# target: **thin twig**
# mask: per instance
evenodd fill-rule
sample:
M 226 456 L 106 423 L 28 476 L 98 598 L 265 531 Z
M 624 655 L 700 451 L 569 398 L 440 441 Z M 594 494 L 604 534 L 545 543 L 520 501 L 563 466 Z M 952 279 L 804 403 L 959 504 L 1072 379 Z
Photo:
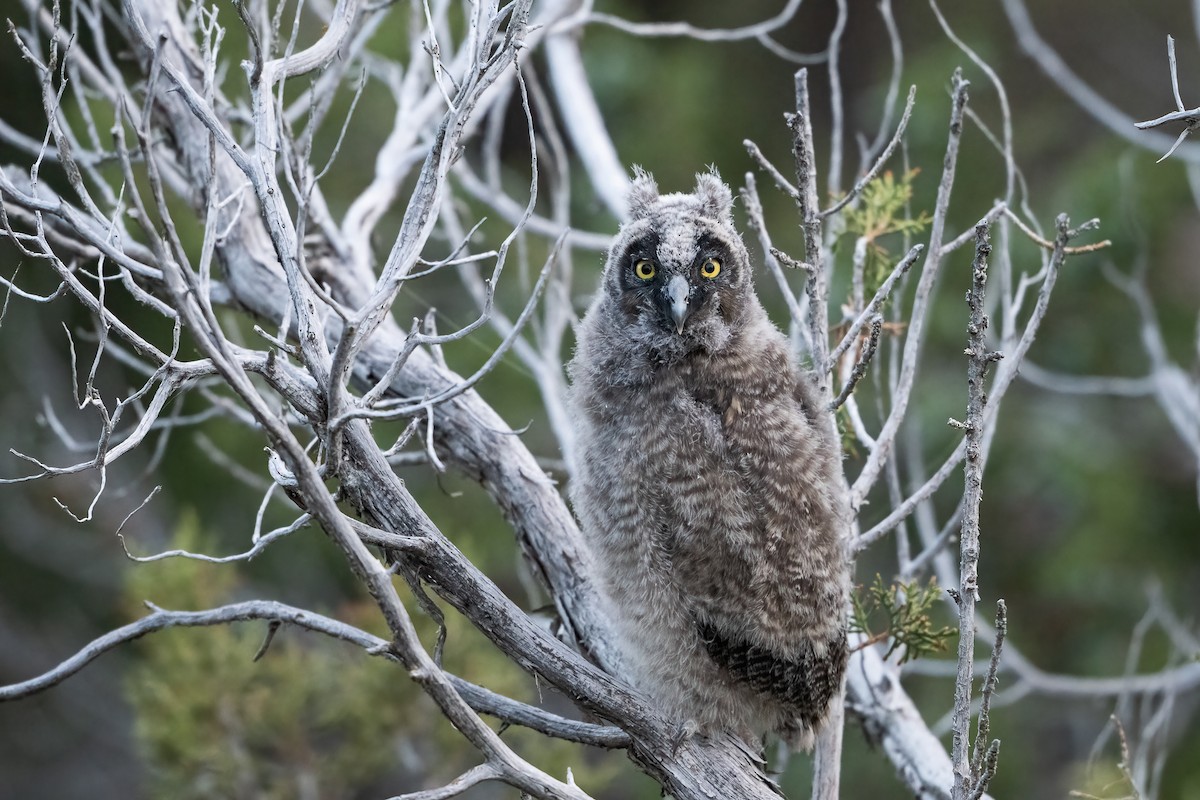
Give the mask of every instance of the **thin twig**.
M 778 250 L 773 247 L 770 235 L 767 229 L 761 202 L 756 187 L 756 182 L 752 173 L 745 173 L 744 185 L 740 192 L 749 225 L 758 236 L 764 252 L 764 262 L 775 280 L 780 293 L 787 305 L 791 319 L 796 326 L 808 337 L 808 330 L 805 324 L 806 313 L 792 290 L 776 256 Z
M 785 116 L 792 138 L 792 146 L 797 184 L 796 198 L 805 245 L 805 260 L 811 266 L 805 288 L 809 301 L 807 318 L 813 365 L 817 368 L 814 372 L 818 391 L 828 401 L 833 400 L 826 373 L 819 367 L 827 362 L 828 342 L 828 276 L 822 248 L 822 220 L 819 214 L 816 162 L 806 68 L 801 68 L 794 76 L 796 112 Z
M 403 794 L 389 798 L 389 800 L 447 800 L 461 795 L 474 786 L 486 781 L 497 780 L 501 778 L 501 774 L 492 764 L 484 763 L 476 766 L 459 776 L 449 783 L 438 788 Z
M 990 734 L 990 713 L 992 701 L 998 682 L 998 674 L 1001 655 L 1007 631 L 1007 610 L 1005 600 L 998 599 L 995 623 L 995 635 L 989 667 L 982 687 L 980 708 L 978 714 L 976 737 L 971 762 L 971 772 L 985 791 L 987 786 L 984 776 L 989 779 L 994 773 L 994 765 L 996 754 L 992 752 L 994 746 L 998 752 L 999 740 L 989 742 L 985 749 L 983 743 L 988 741 Z M 973 793 L 973 797 L 977 798 L 978 794 Z M 988 769 L 989 763 L 993 765 Z
M 871 330 L 861 354 L 855 363 L 851 373 L 841 391 L 830 407 L 830 411 L 835 411 L 845 403 L 865 373 L 877 349 L 884 321 L 882 315 L 876 314 L 870 321 Z
M 898 384 L 893 393 L 892 407 L 866 463 L 851 487 L 851 506 L 859 509 L 879 477 L 885 459 L 889 457 L 896 437 L 906 414 L 926 333 L 926 327 L 942 256 L 941 251 L 956 169 L 969 83 L 962 77 L 961 70 L 956 70 L 953 77 L 951 110 L 946 152 L 931 224 L 928 253 L 917 285 L 909 320 Z
M 870 182 L 875 179 L 886 163 L 891 157 L 900 143 L 906 130 L 915 102 L 916 85 L 912 85 L 909 91 L 905 108 L 894 135 L 873 165 L 855 184 L 853 188 L 844 196 L 830 207 L 819 212 L 819 216 L 826 217 L 835 214 L 855 199 Z
M 976 248 L 971 287 L 966 298 L 970 312 L 968 324 L 967 371 L 968 397 L 966 422 L 959 425 L 965 430 L 966 459 L 964 466 L 965 494 L 960 543 L 960 583 L 955 599 L 958 607 L 959 625 L 958 665 L 954 696 L 952 761 L 955 777 L 952 794 L 953 800 L 971 800 L 977 778 L 970 761 L 970 722 L 975 633 L 975 605 L 978 601 L 978 565 L 980 549 L 979 511 L 982 498 L 983 462 L 982 444 L 984 407 L 986 403 L 985 381 L 987 369 L 998 355 L 988 349 L 986 332 L 988 327 L 985 296 L 987 269 L 991 248 L 988 225 L 976 226 Z
M 707 42 L 726 42 L 757 38 L 779 29 L 788 24 L 801 6 L 802 0 L 788 0 L 787 5 L 775 16 L 761 22 L 737 28 L 701 28 L 686 22 L 635 23 L 608 13 L 592 12 L 569 18 L 560 24 L 563 30 L 585 24 L 603 24 L 632 35 L 646 37 L 685 37 Z M 585 4 L 585 9 L 590 8 L 590 4 Z
M 878 313 L 883 304 L 888 300 L 896 283 L 903 277 L 925 249 L 923 244 L 915 244 L 879 287 L 869 303 L 855 319 L 839 343 L 830 354 L 825 364 L 826 372 L 832 370 L 850 346 L 859 336 L 862 330 Z
M 1005 206 L 1002 213 L 1007 217 L 1032 241 L 1044 249 L 1054 251 L 1056 247 L 1055 243 L 1045 239 L 1032 230 L 1011 208 Z M 1112 241 L 1107 239 L 1100 242 L 1081 246 L 1067 246 L 1063 251 L 1065 255 L 1070 255 L 1094 252 L 1112 246 Z

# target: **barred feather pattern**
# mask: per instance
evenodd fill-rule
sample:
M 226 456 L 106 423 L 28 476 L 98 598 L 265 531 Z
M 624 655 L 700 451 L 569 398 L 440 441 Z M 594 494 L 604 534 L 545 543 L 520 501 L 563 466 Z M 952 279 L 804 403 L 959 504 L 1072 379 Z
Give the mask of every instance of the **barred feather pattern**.
M 849 562 L 846 546 L 849 515 L 833 422 L 807 375 L 796 364 L 785 337 L 769 321 L 754 291 L 748 254 L 732 222 L 732 193 L 714 172 L 699 175 L 694 193 L 659 195 L 651 176 L 638 172 L 629 199 L 631 217 L 615 239 L 596 298 L 578 328 L 569 395 L 578 440 L 569 495 L 596 557 L 620 637 L 626 676 L 670 713 L 703 729 L 728 728 L 750 739 L 775 730 L 796 747 L 809 747 L 839 691 L 845 668 Z

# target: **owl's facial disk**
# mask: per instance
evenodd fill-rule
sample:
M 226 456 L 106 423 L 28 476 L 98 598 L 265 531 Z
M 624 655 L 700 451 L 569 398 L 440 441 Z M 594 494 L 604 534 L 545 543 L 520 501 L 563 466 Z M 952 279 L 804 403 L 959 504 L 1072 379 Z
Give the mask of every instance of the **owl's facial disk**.
M 665 263 L 660 260 L 655 241 L 651 239 L 629 249 L 621 282 L 624 307 L 632 315 L 654 318 L 656 326 L 682 337 L 690 329 L 689 322 L 699 325 L 698 318 L 710 316 L 705 309 L 714 306 L 714 296 L 729 277 L 727 269 L 722 275 L 722 267 L 727 258 L 724 250 L 711 244 L 695 249 L 689 263 Z
M 698 267 L 682 272 L 677 271 L 667 272 L 650 259 L 635 259 L 631 284 L 627 289 L 630 299 L 639 304 L 644 312 L 656 316 L 662 327 L 682 336 L 690 321 L 702 308 L 717 289 L 714 277 L 701 277 L 705 272 L 714 273 L 712 268 Z M 701 262 L 716 264 L 720 263 L 714 258 L 708 258 Z

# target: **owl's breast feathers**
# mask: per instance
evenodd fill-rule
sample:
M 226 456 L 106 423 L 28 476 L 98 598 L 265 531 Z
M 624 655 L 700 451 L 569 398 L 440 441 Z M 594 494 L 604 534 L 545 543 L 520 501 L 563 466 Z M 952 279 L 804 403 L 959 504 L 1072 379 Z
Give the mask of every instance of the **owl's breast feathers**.
M 725 490 L 705 525 L 682 525 L 674 548 L 672 570 L 684 596 L 696 600 L 691 611 L 707 654 L 733 677 L 779 701 L 811 726 L 823 715 L 840 682 L 846 659 L 845 607 L 847 582 L 842 528 L 846 523 L 833 431 L 806 376 L 800 375 L 786 352 L 782 335 L 752 331 L 755 348 L 735 348 L 680 372 L 689 395 L 712 416 L 709 430 L 720 431 L 707 453 L 694 453 L 690 470 L 672 477 L 673 491 L 683 498 L 714 481 L 725 483 Z

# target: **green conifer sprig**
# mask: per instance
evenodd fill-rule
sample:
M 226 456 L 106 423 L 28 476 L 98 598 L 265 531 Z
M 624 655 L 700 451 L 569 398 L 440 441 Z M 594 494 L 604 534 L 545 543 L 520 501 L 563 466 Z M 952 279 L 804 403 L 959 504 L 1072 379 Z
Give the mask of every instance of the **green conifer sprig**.
M 873 583 L 852 594 L 853 611 L 851 623 L 852 632 L 863 634 L 866 638 L 861 647 L 887 640 L 888 647 L 884 655 L 885 660 L 898 652 L 900 664 L 946 649 L 947 643 L 956 630 L 949 626 L 936 627 L 930 615 L 931 608 L 940 597 L 941 590 L 934 577 L 924 584 L 917 580 L 887 584 L 878 573 Z M 877 633 L 872 631 L 881 619 L 884 623 Z

